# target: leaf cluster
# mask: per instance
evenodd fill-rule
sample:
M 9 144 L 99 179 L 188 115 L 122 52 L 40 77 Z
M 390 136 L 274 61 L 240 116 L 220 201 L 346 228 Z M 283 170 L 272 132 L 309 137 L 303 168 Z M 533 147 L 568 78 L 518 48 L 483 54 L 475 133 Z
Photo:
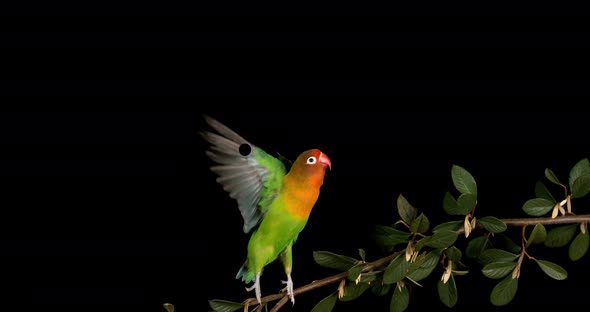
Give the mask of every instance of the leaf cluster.
M 522 204 L 522 212 L 538 222 L 509 222 L 491 215 L 482 214 L 479 208 L 477 182 L 472 174 L 458 165 L 452 165 L 451 176 L 454 189 L 445 193 L 442 202 L 442 209 L 452 220 L 433 225 L 427 215 L 416 208 L 400 193 L 395 204 L 400 219 L 390 225 L 376 225 L 373 235 L 375 241 L 388 255 L 382 265 L 375 265 L 379 261 L 367 262 L 365 250 L 360 249 L 357 257 L 336 254 L 328 251 L 315 251 L 312 256 L 317 264 L 344 274 L 337 288 L 315 306 L 312 312 L 328 312 L 333 310 L 338 303 L 354 300 L 368 292 L 378 296 L 390 296 L 390 311 L 405 311 L 411 302 L 411 295 L 417 295 L 410 290 L 434 279 L 440 302 L 451 309 L 457 304 L 460 292 L 455 280 L 473 271 L 466 263 L 475 263 L 480 267 L 476 270 L 488 279 L 499 280 L 490 292 L 490 302 L 496 306 L 504 306 L 513 300 L 517 293 L 522 266 L 526 263 L 533 263 L 548 277 L 558 280 L 567 279 L 568 273 L 562 266 L 544 259 L 537 259 L 531 253 L 536 246 L 551 248 L 567 247 L 569 257 L 573 262 L 581 259 L 587 252 L 590 245 L 590 238 L 585 221 L 568 224 L 554 224 L 551 220 L 564 216 L 575 216 L 572 201 L 587 195 L 590 191 L 590 162 L 584 158 L 570 169 L 567 185 L 562 183 L 556 174 L 550 169 L 545 169 L 545 178 L 563 191 L 563 199 L 559 199 L 542 181 L 535 183 L 535 197 Z M 243 304 L 211 299 L 210 306 L 215 311 L 229 312 L 244 308 Z M 521 225 L 521 238 L 508 237 L 505 232 L 509 225 Z

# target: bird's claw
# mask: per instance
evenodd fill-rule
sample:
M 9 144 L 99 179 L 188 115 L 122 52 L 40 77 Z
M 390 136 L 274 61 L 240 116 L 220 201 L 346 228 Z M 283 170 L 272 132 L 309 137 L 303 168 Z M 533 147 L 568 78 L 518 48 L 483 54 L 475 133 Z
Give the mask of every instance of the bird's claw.
M 293 282 L 290 275 L 291 274 L 287 275 L 288 279 L 287 281 L 280 281 L 284 284 L 286 284 L 286 288 L 285 286 L 281 291 L 286 291 L 290 298 L 293 305 L 294 305 L 295 301 L 294 294 L 293 286 Z
M 246 290 L 249 291 L 255 290 L 255 292 L 256 298 L 259 304 L 261 303 L 261 297 L 260 278 L 260 274 L 259 272 L 256 276 L 255 282 L 254 283 L 251 287 L 247 287 Z

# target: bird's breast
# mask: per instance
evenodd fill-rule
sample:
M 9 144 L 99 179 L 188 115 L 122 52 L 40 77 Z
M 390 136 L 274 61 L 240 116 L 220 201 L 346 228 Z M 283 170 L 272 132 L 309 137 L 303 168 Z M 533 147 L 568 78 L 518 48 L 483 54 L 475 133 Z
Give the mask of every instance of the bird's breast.
M 290 214 L 297 218 L 306 219 L 309 217 L 310 213 L 318 198 L 319 194 L 319 189 L 300 187 L 286 189 L 283 198 L 286 207 Z

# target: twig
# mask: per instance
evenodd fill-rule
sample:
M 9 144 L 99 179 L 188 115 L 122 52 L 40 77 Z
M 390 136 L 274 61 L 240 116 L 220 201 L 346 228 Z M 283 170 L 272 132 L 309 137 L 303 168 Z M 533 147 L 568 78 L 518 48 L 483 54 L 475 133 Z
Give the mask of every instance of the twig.
M 585 223 L 590 222 L 590 213 L 585 215 L 569 215 L 561 216 L 554 218 L 547 217 L 531 218 L 517 218 L 501 219 L 506 225 L 511 226 L 520 226 L 540 224 L 547 224 L 545 225 L 554 224 L 564 224 L 581 223 Z
M 348 272 L 343 272 L 338 274 L 324 278 L 324 279 L 313 281 L 309 284 L 300 287 L 295 289 L 293 295 L 296 296 L 325 286 L 331 284 L 339 282 L 348 277 Z M 277 312 L 289 299 L 288 294 L 284 293 L 282 294 L 275 294 L 266 296 L 261 298 L 261 304 L 267 303 L 281 299 L 273 308 L 270 312 Z M 397 252 L 369 263 L 360 271 L 363 272 L 368 272 L 382 267 L 387 264 L 397 256 L 400 252 Z M 250 298 L 244 301 L 244 305 L 254 305 L 258 303 L 256 298 Z
M 284 296 L 273 308 L 271 311 L 271 312 L 275 312 L 279 310 L 284 304 L 288 302 L 289 299 L 288 296 Z
M 561 216 L 554 218 L 548 217 L 526 218 L 511 218 L 499 219 L 503 222 L 508 226 L 524 226 L 540 224 L 548 225 L 561 224 L 586 223 L 590 223 L 590 214 L 586 214 L 584 215 L 569 215 Z M 464 233 L 464 228 L 460 228 L 457 232 L 459 234 Z
M 539 224 L 560 224 L 583 223 L 590 223 L 590 214 L 584 215 L 569 215 L 553 218 L 549 217 L 527 218 L 515 218 L 499 219 L 508 226 L 523 226 Z M 348 272 L 343 272 L 338 274 L 314 281 L 308 284 L 295 289 L 293 295 L 296 296 L 322 287 L 331 284 L 339 282 L 348 277 Z M 276 312 L 288 302 L 289 298 L 285 291 L 285 293 L 269 295 L 261 298 L 261 304 L 279 300 L 270 312 Z M 384 267 L 390 263 L 400 252 L 395 253 L 366 264 L 361 272 L 367 272 Z M 244 301 L 244 305 L 251 306 L 259 304 L 255 298 L 250 298 Z M 465 230 L 461 228 L 456 232 L 461 233 Z

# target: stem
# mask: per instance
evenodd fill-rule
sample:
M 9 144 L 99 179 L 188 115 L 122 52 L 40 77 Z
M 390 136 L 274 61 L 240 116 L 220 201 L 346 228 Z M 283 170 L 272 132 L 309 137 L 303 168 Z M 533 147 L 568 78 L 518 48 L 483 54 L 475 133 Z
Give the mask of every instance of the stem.
M 273 308 L 271 311 L 271 312 L 275 312 L 279 310 L 284 304 L 288 302 L 289 299 L 288 296 L 284 296 Z
M 539 224 L 561 224 L 584 223 L 590 223 L 590 213 L 583 215 L 567 215 L 554 218 L 547 217 L 527 218 L 515 218 L 499 219 L 508 226 L 523 226 Z M 306 285 L 300 287 L 294 290 L 294 296 L 302 294 L 325 286 L 331 284 L 339 282 L 347 278 L 349 272 L 344 272 L 327 277 L 320 280 L 313 281 Z M 289 298 L 285 291 L 284 293 L 269 295 L 261 298 L 262 304 L 279 300 L 270 312 L 276 312 L 286 304 Z M 400 252 L 395 253 L 366 264 L 361 272 L 366 272 L 381 268 L 389 264 Z M 256 298 L 250 298 L 244 301 L 244 306 L 258 305 Z M 462 234 L 465 229 L 461 228 L 457 232 Z
M 562 224 L 583 223 L 590 222 L 590 213 L 585 215 L 569 215 L 561 216 L 554 218 L 547 217 L 529 218 L 515 218 L 499 219 L 509 226 L 521 226 L 541 224 L 547 225 L 554 224 Z
M 590 214 L 586 214 L 584 215 L 569 215 L 559 216 L 555 218 L 547 217 L 525 218 L 511 218 L 499 219 L 503 222 L 508 226 L 524 226 L 540 224 L 548 225 L 557 224 L 567 224 L 582 223 L 586 223 L 590 222 Z M 459 234 L 464 233 L 464 228 L 460 228 L 457 232 Z
M 338 274 L 327 277 L 320 280 L 313 281 L 309 284 L 294 289 L 294 296 L 295 296 L 338 282 L 348 277 L 348 272 L 343 272 Z M 360 272 L 368 272 L 382 267 L 386 265 L 400 253 L 395 251 L 395 253 L 366 264 Z M 270 312 L 276 312 L 290 299 L 286 293 L 270 295 L 261 298 L 261 303 L 263 304 L 281 299 L 273 308 Z M 250 298 L 243 303 L 246 305 L 253 305 L 257 304 L 256 298 Z

